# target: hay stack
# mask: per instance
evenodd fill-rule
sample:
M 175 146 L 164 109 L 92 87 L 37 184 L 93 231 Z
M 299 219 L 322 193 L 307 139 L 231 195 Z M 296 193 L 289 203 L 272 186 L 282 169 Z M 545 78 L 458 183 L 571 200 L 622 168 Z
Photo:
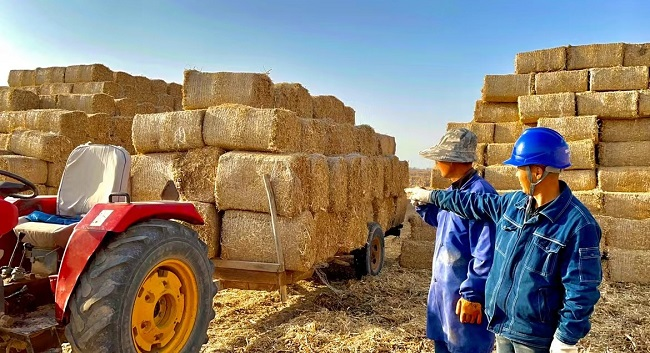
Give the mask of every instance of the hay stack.
M 336 123 L 354 125 L 356 122 L 349 120 L 349 114 L 346 114 L 344 103 L 335 96 L 328 95 L 312 96 L 313 108 L 313 117 L 317 119 L 329 119 Z
M 434 242 L 436 237 L 436 228 L 428 224 L 417 214 L 413 214 L 408 217 L 408 221 L 410 228 L 410 239 L 418 241 L 425 241 Z
M 200 239 L 207 245 L 207 252 L 208 258 L 215 258 L 219 253 L 221 226 L 221 216 L 214 204 L 201 202 L 192 202 L 199 214 L 204 219 L 204 224 L 200 225 L 184 224 L 197 232 Z
M 337 224 L 341 225 L 340 231 L 338 233 L 338 249 L 337 253 L 348 253 L 354 250 L 362 247 L 366 244 L 368 236 L 368 221 L 372 220 L 372 206 L 368 203 L 366 212 L 351 212 L 341 213 L 337 215 L 339 220 Z
M 300 136 L 302 128 L 299 119 L 295 113 L 282 109 L 261 109 L 235 104 L 228 104 L 209 108 L 205 114 L 203 126 L 203 139 L 207 145 L 217 146 L 227 150 L 264 151 L 281 153 L 290 152 L 298 152 L 300 148 Z
M 613 249 L 608 249 L 608 262 L 607 260 L 609 271 L 608 278 L 612 281 L 646 283 L 650 283 L 650 271 L 647 270 L 650 268 L 650 255 L 647 250 L 630 250 L 611 248 Z
M 38 95 L 32 92 L 24 90 L 6 87 L 0 87 L 0 111 L 20 111 L 32 109 L 38 109 L 40 102 Z
M 516 167 L 507 165 L 501 166 L 488 166 L 485 168 L 484 177 L 496 190 L 517 190 L 521 188 L 519 181 L 516 175 L 517 169 Z
M 473 121 L 479 123 L 493 123 L 516 122 L 519 120 L 518 104 L 514 103 L 491 103 L 480 100 L 477 100 L 475 105 Z
M 115 114 L 118 116 L 129 116 L 133 117 L 137 111 L 137 101 L 132 98 L 123 98 L 115 100 Z
M 25 124 L 25 111 L 0 111 L 0 133 L 10 133 L 14 130 L 18 128 L 23 128 Z
M 312 98 L 308 90 L 298 83 L 279 83 L 273 85 L 274 99 L 276 108 L 281 108 L 293 111 L 300 117 L 305 118 L 313 118 L 313 105 Z
M 9 143 L 11 138 L 11 134 L 8 134 L 0 133 L 0 150 L 5 151 L 8 149 Z
M 386 198 L 376 198 L 372 200 L 373 216 L 372 221 L 380 225 L 381 229 L 385 232 L 387 230 L 392 227 L 393 219 L 396 213 L 396 205 L 395 198 L 391 197 Z
M 519 97 L 518 102 L 520 121 L 524 123 L 536 123 L 539 118 L 549 117 L 549 118 L 565 116 L 576 116 L 576 93 L 558 93 L 556 94 L 532 95 Z M 581 111 L 579 115 L 597 115 L 599 114 L 587 113 Z
M 162 152 L 185 151 L 204 146 L 202 135 L 202 130 L 205 112 L 204 110 L 172 112 L 152 114 L 136 114 L 133 120 L 133 133 L 132 137 L 134 146 L 138 153 Z
M 14 153 L 25 156 L 34 157 L 49 162 L 56 162 L 65 161 L 74 147 L 70 139 L 64 136 L 49 132 L 45 132 L 32 130 L 17 130 L 13 132 L 10 143 L 10 150 Z
M 568 184 L 572 191 L 586 191 L 595 189 L 597 186 L 597 179 L 595 170 L 565 170 L 560 173 L 559 179 L 564 181 Z
M 650 43 L 646 43 L 642 44 L 625 44 L 624 49 L 624 57 L 623 66 L 650 66 Z
M 336 254 L 338 250 L 338 237 L 342 227 L 339 223 L 339 218 L 336 213 L 326 212 L 317 212 L 313 214 L 314 222 L 314 229 L 313 240 L 316 248 L 315 263 L 319 263 L 326 262 Z
M 310 154 L 308 157 L 310 165 L 310 178 L 306 181 L 309 185 L 310 209 L 314 212 L 326 212 L 328 209 L 330 204 L 329 195 L 329 185 L 330 183 L 328 158 L 321 154 Z
M 17 155 L 0 155 L 0 169 L 23 177 L 35 184 L 45 184 L 48 174 L 47 167 L 47 163 L 36 158 Z M 15 181 L 15 180 L 0 176 L 0 180 L 6 180 Z
M 344 157 L 327 157 L 329 179 L 330 181 L 328 187 L 329 211 L 335 213 L 345 212 L 348 208 L 348 165 L 346 162 Z
M 235 103 L 260 108 L 270 108 L 274 107 L 273 84 L 270 78 L 266 74 L 221 72 L 213 73 L 208 73 L 191 70 L 185 70 L 184 74 L 183 91 L 183 108 L 187 110 L 192 109 L 204 109 L 214 106 L 226 103 Z
M 300 151 L 307 153 L 314 153 L 325 154 L 329 140 L 327 134 L 331 122 L 319 119 L 299 119 L 301 127 L 301 144 Z
M 234 210 L 229 210 L 224 213 L 222 222 L 221 243 L 221 255 L 222 259 L 273 263 L 277 262 L 277 257 L 271 225 L 271 214 Z M 314 218 L 310 212 L 303 212 L 293 218 L 279 217 L 276 229 L 280 238 L 284 259 L 285 268 L 290 271 L 307 272 L 313 267 L 318 252 Z
M 80 65 L 70 66 L 65 69 L 65 75 L 64 79 L 65 83 L 99 82 L 106 81 L 113 81 L 113 71 L 101 64 L 93 64 L 91 65 Z
M 514 143 L 495 143 L 487 145 L 487 158 L 486 160 L 488 165 L 496 165 L 503 164 L 503 162 L 510 158 L 512 152 L 514 147 Z
M 560 93 L 567 92 L 584 92 L 589 90 L 589 70 L 577 70 L 573 71 L 563 71 L 544 73 L 539 73 L 535 75 L 535 94 L 539 95 Z
M 650 238 L 648 235 L 650 232 L 650 219 L 634 220 L 604 216 L 599 216 L 597 220 L 603 232 L 603 236 L 606 240 L 607 246 L 621 249 L 636 250 L 650 250 Z
M 58 101 L 58 96 L 60 95 L 39 95 L 39 104 L 38 108 L 43 109 L 57 109 L 59 108 Z
M 538 50 L 527 52 L 517 53 L 515 59 L 515 73 L 522 74 L 536 72 L 546 72 L 564 70 L 566 67 L 566 47 L 557 47 L 555 48 Z
M 433 256 L 435 245 L 433 241 L 420 241 L 418 240 L 402 239 L 401 253 L 399 259 L 399 263 L 401 267 L 419 269 L 431 269 L 433 260 Z
M 371 182 L 370 170 L 371 164 L 370 159 L 366 156 L 355 154 L 351 154 L 344 157 L 347 164 L 348 174 L 348 198 L 349 206 L 352 210 L 352 212 L 360 212 L 369 206 L 373 196 L 373 192 L 370 186 Z M 390 188 L 394 189 L 394 185 Z
M 591 140 L 581 140 L 579 141 L 569 141 L 568 144 L 570 150 L 571 156 L 571 166 L 568 170 L 579 169 L 595 169 L 596 165 L 595 154 L 595 143 Z
M 604 206 L 604 200 L 603 193 L 599 190 L 580 191 L 576 191 L 572 190 L 573 195 L 585 206 L 587 207 L 590 212 L 594 215 L 599 215 L 605 213 Z
M 494 124 L 494 143 L 513 143 L 516 141 L 526 128 L 527 127 L 519 122 L 511 122 L 509 123 L 500 123 Z
M 354 125 L 333 123 L 328 121 L 326 134 L 327 142 L 325 150 L 325 155 L 344 155 L 356 152 L 355 133 Z
M 506 75 L 486 75 L 484 78 L 484 84 L 482 90 L 482 100 L 486 102 L 499 102 L 503 103 L 510 102 L 516 103 L 519 96 L 525 96 L 533 93 L 534 81 L 534 74 L 508 74 Z
M 65 167 L 66 163 L 65 161 L 60 161 L 62 162 L 47 163 L 47 179 L 44 184 L 49 187 L 59 187 Z

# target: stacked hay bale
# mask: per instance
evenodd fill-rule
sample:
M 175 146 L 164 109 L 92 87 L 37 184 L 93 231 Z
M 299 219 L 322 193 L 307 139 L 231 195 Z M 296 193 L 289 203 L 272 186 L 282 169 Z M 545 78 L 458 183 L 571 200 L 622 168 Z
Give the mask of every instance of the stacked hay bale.
M 485 176 L 499 191 L 520 189 L 514 168 L 500 165 L 509 155 L 514 141 L 525 128 L 531 126 L 546 126 L 559 131 L 568 141 L 571 150 L 573 166 L 560 174 L 578 198 L 597 218 L 603 231 L 601 246 L 604 254 L 605 276 L 614 281 L 649 283 L 650 276 L 646 270 L 650 263 L 650 244 L 647 240 L 650 218 L 650 158 L 650 95 L 649 84 L 650 44 L 635 44 L 615 43 L 563 47 L 518 53 L 515 60 L 515 75 L 489 75 L 485 77 L 482 100 L 478 102 L 473 121 L 467 125 L 481 137 L 489 134 L 487 124 L 494 124 L 493 139 L 486 147 Z M 507 141 L 497 135 L 505 129 L 504 124 L 516 125 Z M 485 107 L 495 108 L 501 104 L 499 112 L 486 116 Z M 435 176 L 432 172 L 432 187 L 445 187 Z M 460 126 L 451 122 L 448 129 Z
M 376 221 L 385 230 L 402 223 L 407 204 L 403 189 L 408 184 L 408 164 L 395 157 L 395 138 L 377 133 L 369 125 L 354 126 L 354 111 L 332 96 L 311 96 L 301 84 L 273 83 L 267 75 L 248 73 L 206 73 L 190 70 L 185 72 L 182 112 L 135 115 L 132 140 L 138 153 L 134 158 L 132 177 L 133 199 L 138 200 L 159 200 L 172 183 L 178 192 L 179 199 L 202 203 L 215 227 L 196 227 L 210 250 L 210 257 L 243 261 L 276 262 L 276 256 L 271 228 L 271 218 L 262 175 L 269 174 L 275 194 L 279 220 L 277 225 L 282 241 L 285 266 L 290 271 L 305 272 L 338 253 L 344 253 L 363 246 L 367 239 L 367 222 Z M 184 168 L 183 162 L 191 152 L 197 156 L 191 168 Z
M 74 147 L 87 142 L 124 146 L 131 153 L 135 152 L 131 138 L 133 116 L 139 112 L 171 111 L 180 109 L 182 94 L 181 85 L 127 74 L 123 72 L 114 72 L 104 65 L 94 64 L 63 67 L 38 68 L 34 70 L 11 70 L 8 79 L 9 87 L 0 87 L 0 149 L 16 155 L 7 158 L 15 159 L 34 158 L 45 163 L 36 163 L 40 166 L 46 165 L 45 172 L 40 169 L 44 176 L 32 180 L 37 183 L 42 194 L 56 194 L 67 157 Z M 9 171 L 22 175 L 32 175 L 33 171 L 13 169 Z M 26 164 L 4 163 L 13 166 Z
M 408 268 L 427 269 L 431 269 L 433 256 L 435 245 L 436 228 L 429 225 L 417 214 L 413 213 L 408 216 L 409 236 L 402 239 L 401 252 L 399 259 L 400 266 Z

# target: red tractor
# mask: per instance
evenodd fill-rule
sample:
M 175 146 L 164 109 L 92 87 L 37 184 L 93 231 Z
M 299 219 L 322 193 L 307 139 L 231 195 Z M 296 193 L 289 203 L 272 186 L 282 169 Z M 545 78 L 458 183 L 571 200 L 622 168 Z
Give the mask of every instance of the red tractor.
M 207 328 L 214 315 L 212 304 L 216 289 L 213 279 L 214 266 L 207 256 L 206 246 L 198 237 L 196 232 L 177 221 L 201 225 L 204 221 L 190 202 L 130 202 L 128 191 L 130 168 L 130 155 L 121 147 L 89 144 L 77 147 L 69 156 L 57 196 L 37 196 L 36 186 L 22 177 L 6 171 L 0 173 L 0 204 L 0 263 L 3 282 L 0 304 L 0 348 L 9 352 L 60 352 L 62 342 L 69 342 L 74 352 L 112 353 L 119 352 L 197 352 L 207 340 Z

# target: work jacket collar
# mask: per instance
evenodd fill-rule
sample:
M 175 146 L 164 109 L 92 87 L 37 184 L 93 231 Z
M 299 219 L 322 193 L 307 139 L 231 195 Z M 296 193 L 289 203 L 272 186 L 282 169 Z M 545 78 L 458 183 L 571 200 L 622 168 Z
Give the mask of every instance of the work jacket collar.
M 560 194 L 552 201 L 544 206 L 538 213 L 544 216 L 554 223 L 558 220 L 568 207 L 570 204 L 572 196 L 572 193 L 569 187 L 564 181 L 560 180 L 559 182 L 560 186 Z M 525 209 L 529 197 L 524 197 L 514 205 L 519 209 Z
M 471 181 L 477 176 L 477 172 L 474 168 L 470 168 L 462 177 L 456 181 L 452 183 L 451 187 L 453 188 L 451 189 L 461 189 L 461 190 L 465 189 L 471 185 Z

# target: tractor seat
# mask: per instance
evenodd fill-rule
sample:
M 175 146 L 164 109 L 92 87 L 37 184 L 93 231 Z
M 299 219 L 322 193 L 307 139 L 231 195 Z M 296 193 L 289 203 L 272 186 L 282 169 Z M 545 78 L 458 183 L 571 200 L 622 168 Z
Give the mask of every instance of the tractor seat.
M 66 163 L 57 195 L 57 201 L 56 216 L 83 217 L 95 204 L 108 202 L 110 193 L 129 192 L 129 181 L 131 162 L 130 154 L 122 147 L 110 145 L 85 144 L 77 147 L 72 151 Z M 25 217 L 19 217 L 19 223 L 14 229 L 15 235 L 24 234 L 23 242 L 31 244 L 35 247 L 52 249 L 58 246 L 64 248 L 75 227 L 76 223 L 67 225 L 39 222 L 31 222 Z

